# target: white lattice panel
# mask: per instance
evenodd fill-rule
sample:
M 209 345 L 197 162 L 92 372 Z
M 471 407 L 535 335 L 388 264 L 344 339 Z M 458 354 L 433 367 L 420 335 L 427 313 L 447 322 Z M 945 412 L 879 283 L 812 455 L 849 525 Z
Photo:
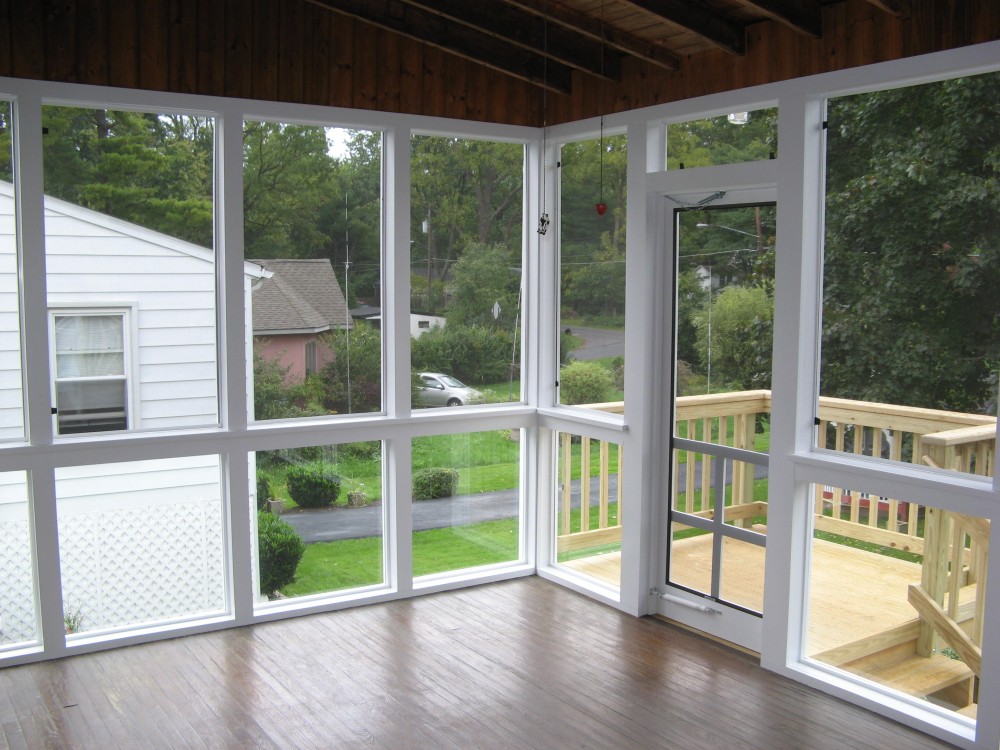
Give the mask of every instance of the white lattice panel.
M 64 606 L 67 612 L 80 615 L 80 631 L 85 631 L 166 620 L 201 613 L 222 611 L 226 605 L 224 541 L 221 502 L 217 498 L 204 500 L 68 515 L 59 523 Z
M 0 600 L 0 645 L 32 641 L 35 637 L 35 614 L 29 529 L 28 523 L 26 519 L 0 522 L 0 577 L 2 581 Z

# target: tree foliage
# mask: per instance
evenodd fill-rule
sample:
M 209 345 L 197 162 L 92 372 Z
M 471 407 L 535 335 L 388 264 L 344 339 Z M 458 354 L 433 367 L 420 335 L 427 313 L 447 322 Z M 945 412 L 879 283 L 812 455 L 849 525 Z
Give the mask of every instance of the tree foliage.
M 773 300 L 765 289 L 759 286 L 730 285 L 706 302 L 701 311 L 694 315 L 693 323 L 697 332 L 696 347 L 702 372 L 707 373 L 711 362 L 711 391 L 770 388 L 773 317 Z
M 933 408 L 979 411 L 996 400 L 995 373 L 1000 356 L 1000 245 L 997 241 L 997 221 L 1000 210 L 1000 122 L 995 105 L 1000 98 L 1000 74 L 991 74 L 837 99 L 830 103 L 821 393 L 828 395 Z
M 362 321 L 356 321 L 352 330 L 339 330 L 322 335 L 322 341 L 333 353 L 333 359 L 321 371 L 320 376 L 323 386 L 323 402 L 328 411 L 339 413 L 355 413 L 381 410 L 381 335 L 378 329 Z

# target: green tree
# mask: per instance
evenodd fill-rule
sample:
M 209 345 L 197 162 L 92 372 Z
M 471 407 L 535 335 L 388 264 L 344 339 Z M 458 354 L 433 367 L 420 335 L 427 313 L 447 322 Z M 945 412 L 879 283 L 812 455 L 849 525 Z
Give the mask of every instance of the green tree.
M 43 109 L 43 124 L 47 131 L 43 139 L 45 192 L 49 195 L 204 246 L 212 245 L 212 211 L 214 126 L 212 121 L 204 118 L 69 107 L 48 106 Z
M 1000 247 L 997 241 L 997 219 L 1000 212 L 1000 123 L 995 106 L 1000 97 L 1000 75 L 996 73 L 832 100 L 829 111 L 827 199 L 821 394 L 915 406 L 971 411 L 995 408 L 997 364 L 1000 360 Z
M 251 258 L 324 258 L 332 239 L 320 226 L 317 217 L 331 199 L 333 161 L 329 155 L 325 131 L 320 127 L 249 121 L 244 124 L 244 207 L 245 255 Z
M 621 319 L 624 313 L 625 279 L 625 221 L 627 138 L 618 135 L 597 139 L 564 144 L 560 158 L 561 204 L 560 251 L 562 268 L 561 287 L 563 315 L 567 317 L 579 316 L 591 320 Z M 597 213 L 594 206 L 602 200 L 609 207 L 603 216 Z
M 501 245 L 488 245 L 474 243 L 466 249 L 455 263 L 452 271 L 451 300 L 447 309 L 449 327 L 476 325 L 485 327 L 512 330 L 519 312 L 520 255 Z M 499 305 L 500 314 L 495 318 L 493 312 L 495 305 Z
M 381 336 L 379 330 L 362 321 L 356 321 L 352 330 L 340 330 L 324 334 L 321 338 L 333 353 L 333 359 L 321 371 L 324 404 L 327 410 L 338 413 L 354 413 L 381 410 Z
M 411 268 L 433 282 L 448 278 L 451 267 L 466 249 L 476 244 L 503 245 L 520 263 L 524 149 L 520 144 L 499 143 L 460 138 L 417 136 L 412 139 L 411 156 L 411 235 L 414 241 L 411 251 Z M 445 300 L 430 298 L 417 304 L 429 312 L 440 312 Z
M 692 320 L 697 331 L 696 346 L 703 373 L 711 370 L 711 391 L 770 388 L 771 358 L 773 335 L 773 301 L 764 288 L 730 285 L 714 296 Z

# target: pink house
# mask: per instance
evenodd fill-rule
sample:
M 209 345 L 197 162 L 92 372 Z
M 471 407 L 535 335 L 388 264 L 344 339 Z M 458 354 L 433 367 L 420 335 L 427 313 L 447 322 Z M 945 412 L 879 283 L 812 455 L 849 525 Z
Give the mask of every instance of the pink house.
M 254 345 L 262 357 L 277 361 L 288 370 L 286 378 L 289 383 L 302 382 L 307 374 L 318 371 L 332 359 L 332 352 L 318 339 L 324 332 L 353 327 L 353 322 L 329 259 L 264 259 L 250 261 L 263 267 L 271 275 L 261 281 L 252 292 L 252 310 Z

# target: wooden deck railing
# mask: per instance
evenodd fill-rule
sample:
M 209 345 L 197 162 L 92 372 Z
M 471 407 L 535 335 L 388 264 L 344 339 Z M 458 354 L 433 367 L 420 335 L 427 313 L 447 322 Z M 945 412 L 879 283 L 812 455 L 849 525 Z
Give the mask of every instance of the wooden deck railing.
M 826 397 L 819 397 L 817 440 L 819 447 L 864 456 L 881 456 L 889 459 L 939 467 L 991 477 L 994 470 L 996 417 Z M 816 491 L 815 523 L 816 529 L 919 554 L 923 554 L 922 507 L 902 499 L 869 496 L 852 488 L 818 487 Z M 753 449 L 758 418 L 770 416 L 771 391 L 758 390 L 680 397 L 676 401 L 676 430 L 679 435 L 736 448 Z M 678 510 L 711 517 L 711 503 L 701 504 L 701 487 L 711 487 L 712 460 L 695 453 L 675 450 L 671 460 L 674 494 L 671 506 Z M 562 481 L 559 551 L 591 546 L 593 540 L 620 538 L 623 481 L 617 484 L 618 521 L 606 524 L 607 462 L 601 459 L 597 528 L 587 536 L 569 530 L 570 481 Z M 733 467 L 731 496 L 727 501 L 727 517 L 741 523 L 744 518 L 766 515 L 766 503 L 753 500 L 753 466 L 736 461 Z M 588 405 L 593 409 L 615 413 L 624 412 L 623 401 Z M 563 463 L 569 461 L 569 434 L 563 434 Z M 619 445 L 601 442 L 601 456 L 612 450 L 621 451 Z M 581 503 L 581 515 L 588 521 L 592 511 L 588 503 Z M 591 497 L 589 484 L 584 482 L 581 491 Z M 560 469 L 568 478 L 568 463 Z M 589 451 L 582 452 L 589 462 Z

